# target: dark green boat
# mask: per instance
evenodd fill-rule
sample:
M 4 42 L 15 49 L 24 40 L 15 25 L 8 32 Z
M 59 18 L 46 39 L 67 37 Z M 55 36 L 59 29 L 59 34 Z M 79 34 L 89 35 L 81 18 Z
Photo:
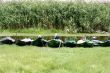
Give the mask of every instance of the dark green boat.
M 43 39 L 44 38 L 39 37 L 31 43 L 33 44 L 31 45 L 35 46 L 42 47 L 47 45 L 48 41 Z
M 108 41 L 105 41 L 102 43 L 101 44 L 102 47 L 109 47 L 110 45 L 110 40 L 106 40 Z
M 63 43 L 63 41 L 59 39 L 53 39 L 48 42 L 48 46 L 51 47 L 55 48 L 62 47 Z
M 68 40 L 64 42 L 64 47 L 76 47 L 76 41 L 72 40 Z
M 94 45 L 92 41 L 88 40 L 81 40 L 77 41 L 77 46 L 80 47 L 93 47 Z

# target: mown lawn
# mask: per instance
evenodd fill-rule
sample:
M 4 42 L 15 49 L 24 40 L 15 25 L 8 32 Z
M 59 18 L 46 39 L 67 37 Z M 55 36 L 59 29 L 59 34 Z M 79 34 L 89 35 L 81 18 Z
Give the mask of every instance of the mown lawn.
M 110 47 L 105 47 L 85 48 L 62 48 L 56 49 L 58 48 L 50 48 L 44 47 L 42 48 L 30 46 L 21 47 L 14 45 L 1 45 L 0 48 L 0 73 L 110 73 Z

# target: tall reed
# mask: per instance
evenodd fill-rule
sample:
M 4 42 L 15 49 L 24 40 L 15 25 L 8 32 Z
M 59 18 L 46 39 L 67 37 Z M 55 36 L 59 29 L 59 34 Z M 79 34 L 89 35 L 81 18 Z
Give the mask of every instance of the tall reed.
M 0 29 L 13 29 L 18 30 L 16 29 L 31 28 L 36 28 L 55 29 L 59 29 L 63 30 L 68 29 L 72 32 L 90 32 L 103 31 L 110 32 L 110 4 L 108 3 L 77 3 L 67 2 L 69 3 L 63 2 L 56 2 L 50 1 L 48 2 L 16 2 L 4 3 L 0 4 Z

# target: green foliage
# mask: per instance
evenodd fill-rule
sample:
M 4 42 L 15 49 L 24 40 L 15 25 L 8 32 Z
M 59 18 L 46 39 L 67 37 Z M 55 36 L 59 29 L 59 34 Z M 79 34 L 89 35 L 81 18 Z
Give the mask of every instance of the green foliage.
M 75 3 L 55 2 L 49 1 L 51 2 L 29 2 L 20 2 L 4 3 L 0 5 L 0 28 L 3 29 L 14 29 L 31 28 L 36 28 L 53 29 L 59 29 L 63 30 L 65 29 L 69 29 L 69 32 L 73 33 L 74 32 L 90 32 L 103 31 L 110 32 L 110 5 L 109 3 L 107 4 L 87 3 Z

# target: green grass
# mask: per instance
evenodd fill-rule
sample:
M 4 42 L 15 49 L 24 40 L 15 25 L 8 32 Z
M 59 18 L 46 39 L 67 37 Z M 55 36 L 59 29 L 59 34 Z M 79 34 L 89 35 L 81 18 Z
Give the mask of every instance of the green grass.
M 0 36 L 36 36 L 40 35 L 45 36 L 54 36 L 56 34 L 54 33 L 49 33 L 45 34 L 47 33 L 42 34 L 34 33 L 36 34 L 30 33 L 0 33 Z M 76 33 L 72 34 L 64 33 L 58 33 L 59 36 L 70 36 L 68 37 L 77 36 L 110 36 L 110 34 L 103 34 L 91 33 L 93 34 L 87 33 Z
M 53 29 L 48 29 L 50 30 L 46 29 L 46 30 L 42 28 L 30 28 L 28 29 L 13 30 L 8 30 L 10 29 L 4 30 L 0 30 L 1 36 L 9 35 L 12 36 L 17 36 L 15 35 L 20 36 L 35 36 L 40 34 L 47 35 L 47 34 L 52 35 L 56 33 L 64 34 L 65 32 L 67 35 L 67 32 L 65 31 Z
M 30 28 L 28 29 L 14 30 L 7 30 L 9 29 L 5 30 L 0 30 L 0 36 L 36 36 L 40 35 L 47 36 L 52 36 L 56 33 L 58 33 L 59 36 L 110 36 L 110 33 L 75 33 L 67 32 L 66 30 L 62 30 L 50 29 L 49 30 L 45 29 L 47 30 L 40 28 L 36 29 L 38 28 L 34 29 L 36 28 L 32 29 L 34 28 Z
M 15 45 L 11 45 L 9 46 L 5 45 L 1 45 L 0 48 L 0 73 L 110 73 L 110 47 L 104 47 L 86 48 L 64 48 L 64 47 L 59 49 L 43 47 L 42 48 L 36 47 L 31 46 L 19 47 Z

